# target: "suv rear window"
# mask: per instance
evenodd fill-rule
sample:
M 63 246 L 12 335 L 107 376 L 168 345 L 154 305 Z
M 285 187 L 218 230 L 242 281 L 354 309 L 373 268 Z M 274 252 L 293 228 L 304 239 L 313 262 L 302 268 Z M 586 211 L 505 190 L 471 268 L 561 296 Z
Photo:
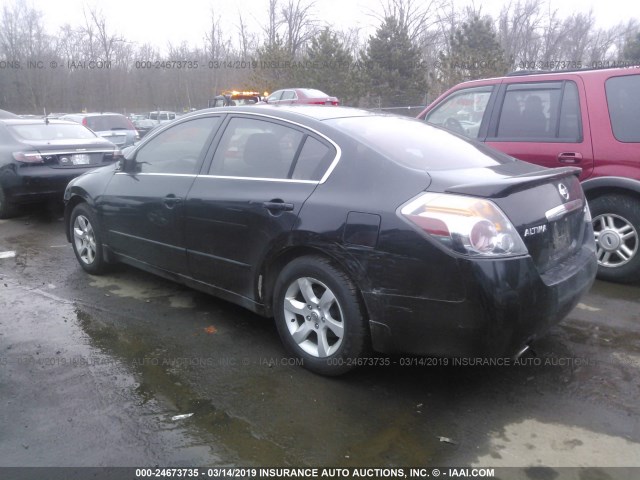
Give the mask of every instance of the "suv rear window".
M 614 137 L 621 142 L 640 142 L 640 75 L 630 75 L 610 78 L 605 82 L 606 93 L 608 106 Z
M 439 128 L 427 124 L 421 121 L 407 118 L 391 116 L 369 116 L 367 117 L 350 117 L 327 120 L 326 122 L 339 129 L 347 132 L 355 138 L 383 154 L 400 165 L 421 171 L 495 166 L 514 160 L 509 157 L 501 154 L 479 144 L 464 140 Z
M 131 128 L 129 121 L 124 116 L 118 115 L 100 115 L 102 116 L 86 117 L 86 126 L 95 131 L 124 130 L 130 130 Z

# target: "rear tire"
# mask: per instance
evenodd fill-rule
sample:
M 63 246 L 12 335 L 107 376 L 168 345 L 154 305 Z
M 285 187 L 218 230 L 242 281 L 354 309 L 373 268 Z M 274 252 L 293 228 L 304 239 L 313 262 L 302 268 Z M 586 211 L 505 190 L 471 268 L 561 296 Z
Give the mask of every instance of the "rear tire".
M 589 202 L 593 220 L 593 226 L 597 244 L 598 274 L 599 279 L 622 283 L 630 283 L 640 280 L 640 200 L 624 195 L 605 195 Z
M 355 285 L 343 271 L 337 268 L 327 259 L 317 256 L 305 256 L 294 260 L 283 269 L 275 284 L 273 309 L 279 334 L 286 349 L 289 353 L 303 361 L 303 366 L 313 372 L 329 376 L 341 375 L 358 366 L 358 361 L 367 349 L 369 335 L 364 313 Z
M 74 207 L 71 214 L 70 223 L 70 237 L 74 252 L 78 261 L 84 270 L 91 274 L 99 275 L 107 271 L 107 264 L 104 259 L 101 232 L 98 223 L 94 214 L 90 207 L 85 203 L 80 203 Z

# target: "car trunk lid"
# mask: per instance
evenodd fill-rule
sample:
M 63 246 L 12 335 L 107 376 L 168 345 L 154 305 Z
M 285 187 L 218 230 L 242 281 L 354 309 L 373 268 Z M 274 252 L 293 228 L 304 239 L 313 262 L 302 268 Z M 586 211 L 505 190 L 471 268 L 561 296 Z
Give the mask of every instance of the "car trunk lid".
M 585 216 L 584 209 L 586 201 L 578 179 L 579 169 L 569 168 L 538 170 L 515 176 L 503 175 L 501 167 L 491 169 L 495 173 L 481 182 L 468 182 L 446 188 L 447 192 L 451 193 L 489 198 L 505 213 L 520 235 L 537 267 L 539 272 L 543 273 L 558 263 L 576 253 L 583 244 L 585 232 Z M 485 178 L 487 169 L 482 169 Z

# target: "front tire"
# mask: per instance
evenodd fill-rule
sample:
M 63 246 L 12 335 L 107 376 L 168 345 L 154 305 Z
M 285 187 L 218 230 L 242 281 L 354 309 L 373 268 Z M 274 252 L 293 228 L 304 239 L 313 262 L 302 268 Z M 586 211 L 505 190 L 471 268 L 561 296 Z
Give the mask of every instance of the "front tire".
M 623 195 L 606 195 L 589 202 L 593 220 L 593 227 L 597 245 L 598 271 L 598 278 L 604 280 L 623 283 L 629 283 L 640 280 L 640 201 L 631 197 Z
M 368 331 L 363 308 L 359 299 L 357 290 L 348 276 L 325 258 L 317 256 L 306 256 L 294 260 L 283 269 L 274 288 L 274 309 L 277 328 L 283 343 L 289 353 L 302 360 L 305 368 L 319 374 L 333 376 L 344 374 L 358 365 L 358 360 L 368 348 Z
M 88 205 L 84 203 L 80 203 L 73 209 L 70 220 L 70 237 L 74 252 L 78 261 L 84 270 L 92 274 L 103 274 L 107 269 L 107 265 L 104 259 L 103 252 L 101 235 L 98 223 L 93 212 Z

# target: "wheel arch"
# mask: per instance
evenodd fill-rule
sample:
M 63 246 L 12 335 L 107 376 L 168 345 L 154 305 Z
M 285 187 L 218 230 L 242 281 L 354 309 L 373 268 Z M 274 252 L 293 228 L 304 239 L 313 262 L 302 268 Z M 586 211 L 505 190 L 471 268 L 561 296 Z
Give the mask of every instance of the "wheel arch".
M 266 316 L 273 317 L 273 297 L 275 284 L 283 268 L 295 259 L 305 256 L 317 256 L 327 259 L 337 268 L 341 269 L 354 284 L 360 301 L 366 315 L 368 315 L 368 310 L 362 294 L 362 282 L 366 280 L 366 272 L 357 260 L 349 256 L 347 251 L 340 250 L 340 254 L 319 247 L 302 245 L 294 245 L 280 251 L 266 259 L 261 266 L 258 277 L 257 292 L 263 303 Z
M 65 202 L 64 218 L 65 232 L 67 240 L 69 243 L 72 241 L 70 231 L 70 227 L 71 215 L 73 210 L 78 204 L 83 203 L 91 204 L 85 197 L 79 194 L 74 194 Z
M 597 177 L 599 178 L 589 179 L 581 183 L 587 200 L 593 200 L 602 196 L 615 194 L 620 195 L 627 195 L 640 201 L 640 181 L 638 180 L 622 177 Z

